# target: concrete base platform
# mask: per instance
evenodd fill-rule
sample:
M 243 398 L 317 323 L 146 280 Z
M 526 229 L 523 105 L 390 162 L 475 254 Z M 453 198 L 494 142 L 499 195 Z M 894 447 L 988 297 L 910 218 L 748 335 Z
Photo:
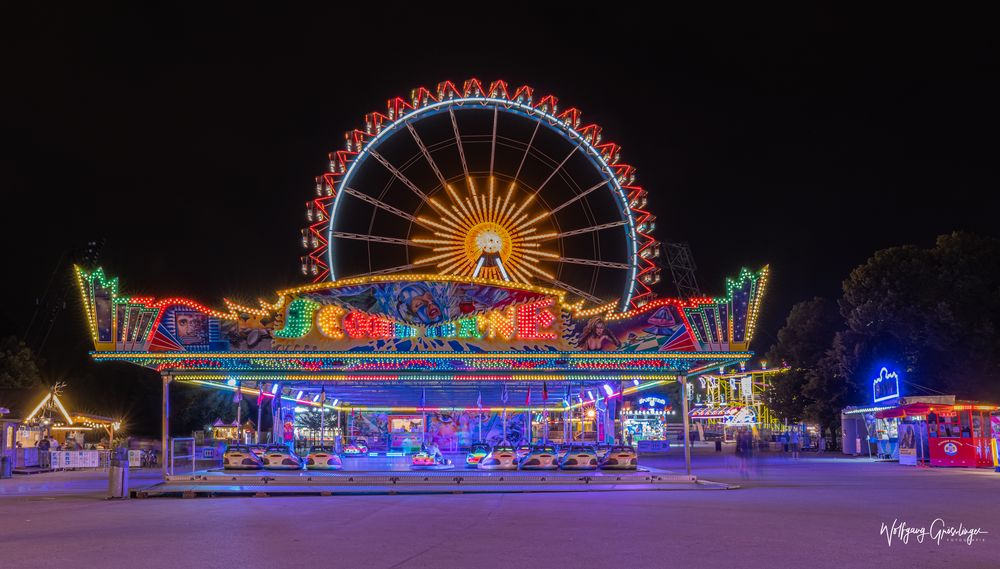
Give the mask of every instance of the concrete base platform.
M 522 471 L 487 472 L 481 471 L 456 471 L 312 472 L 306 471 L 284 472 L 241 472 L 207 471 L 181 476 L 168 476 L 164 483 L 132 492 L 135 497 L 169 496 L 278 495 L 391 494 L 536 492 L 626 491 L 635 490 L 728 489 L 734 486 L 701 481 L 695 477 L 666 471 L 649 469 L 641 471 L 530 472 Z

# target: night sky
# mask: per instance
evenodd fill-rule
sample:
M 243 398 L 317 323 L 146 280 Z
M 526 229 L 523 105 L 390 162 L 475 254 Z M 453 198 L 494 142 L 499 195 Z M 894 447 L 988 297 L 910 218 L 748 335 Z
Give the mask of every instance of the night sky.
M 301 281 L 298 236 L 315 176 L 326 168 L 326 153 L 343 145 L 343 131 L 359 126 L 364 113 L 384 109 L 385 99 L 445 80 L 502 79 L 559 96 L 562 107 L 577 106 L 623 149 L 623 160 L 635 166 L 657 219 L 657 237 L 691 243 L 703 293 L 723 294 L 723 279 L 745 266 L 772 265 L 772 279 L 754 349 L 766 352 L 792 303 L 818 295 L 835 296 L 848 272 L 877 249 L 908 243 L 929 246 L 937 234 L 963 229 L 997 236 L 996 106 L 999 99 L 995 44 L 963 23 L 963 15 L 925 14 L 918 23 L 901 15 L 841 14 L 832 11 L 656 16 L 621 11 L 613 14 L 530 11 L 513 5 L 457 18 L 429 4 L 368 14 L 337 11 L 251 14 L 243 8 L 132 12 L 107 8 L 70 12 L 53 9 L 3 18 L 0 132 L 0 215 L 6 267 L 0 333 L 22 335 L 62 253 L 96 238 L 106 238 L 101 263 L 129 292 L 187 296 L 216 307 L 224 296 L 248 301 Z M 43 352 L 51 375 L 111 374 L 86 363 L 87 341 L 76 295 L 71 295 Z M 69 273 L 57 273 L 55 289 L 69 281 Z M 661 291 L 673 295 L 668 276 Z

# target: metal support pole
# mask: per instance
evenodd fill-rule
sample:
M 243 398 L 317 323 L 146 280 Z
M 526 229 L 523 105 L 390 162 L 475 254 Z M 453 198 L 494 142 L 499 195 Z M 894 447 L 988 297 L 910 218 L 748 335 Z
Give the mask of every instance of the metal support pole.
M 172 379 L 170 375 L 164 374 L 162 377 L 162 390 L 161 447 L 162 466 L 161 467 L 163 476 L 166 477 L 168 473 L 168 463 L 170 456 L 170 445 L 169 415 L 170 411 L 169 392 L 169 386 Z
M 236 425 L 237 425 L 236 438 L 237 444 L 245 444 L 243 437 L 241 413 L 242 401 L 242 393 L 241 389 L 240 384 L 237 384 L 237 393 L 239 398 L 236 403 L 237 409 Z
M 684 450 L 686 473 L 691 476 L 691 445 L 689 427 L 690 427 L 688 407 L 687 379 L 685 375 L 680 376 L 684 436 Z

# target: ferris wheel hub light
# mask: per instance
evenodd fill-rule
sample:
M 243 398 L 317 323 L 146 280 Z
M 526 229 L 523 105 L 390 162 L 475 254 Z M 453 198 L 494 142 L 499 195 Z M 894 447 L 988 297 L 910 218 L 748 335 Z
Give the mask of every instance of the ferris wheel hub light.
M 475 238 L 475 243 L 481 252 L 488 253 L 498 253 L 501 251 L 503 244 L 503 240 L 499 234 L 492 230 L 483 230 Z

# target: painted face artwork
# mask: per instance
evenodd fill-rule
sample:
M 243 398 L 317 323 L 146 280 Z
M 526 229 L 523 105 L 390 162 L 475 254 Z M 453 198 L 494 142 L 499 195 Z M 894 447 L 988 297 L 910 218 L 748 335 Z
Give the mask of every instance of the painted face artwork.
M 415 284 L 402 288 L 397 297 L 399 315 L 406 321 L 412 324 L 420 324 L 427 325 L 439 323 L 443 320 L 443 314 L 441 308 L 428 288 L 422 285 Z
M 201 343 L 207 341 L 207 329 L 206 316 L 198 313 L 178 313 L 175 317 L 175 326 L 178 339 L 184 344 L 190 344 Z

